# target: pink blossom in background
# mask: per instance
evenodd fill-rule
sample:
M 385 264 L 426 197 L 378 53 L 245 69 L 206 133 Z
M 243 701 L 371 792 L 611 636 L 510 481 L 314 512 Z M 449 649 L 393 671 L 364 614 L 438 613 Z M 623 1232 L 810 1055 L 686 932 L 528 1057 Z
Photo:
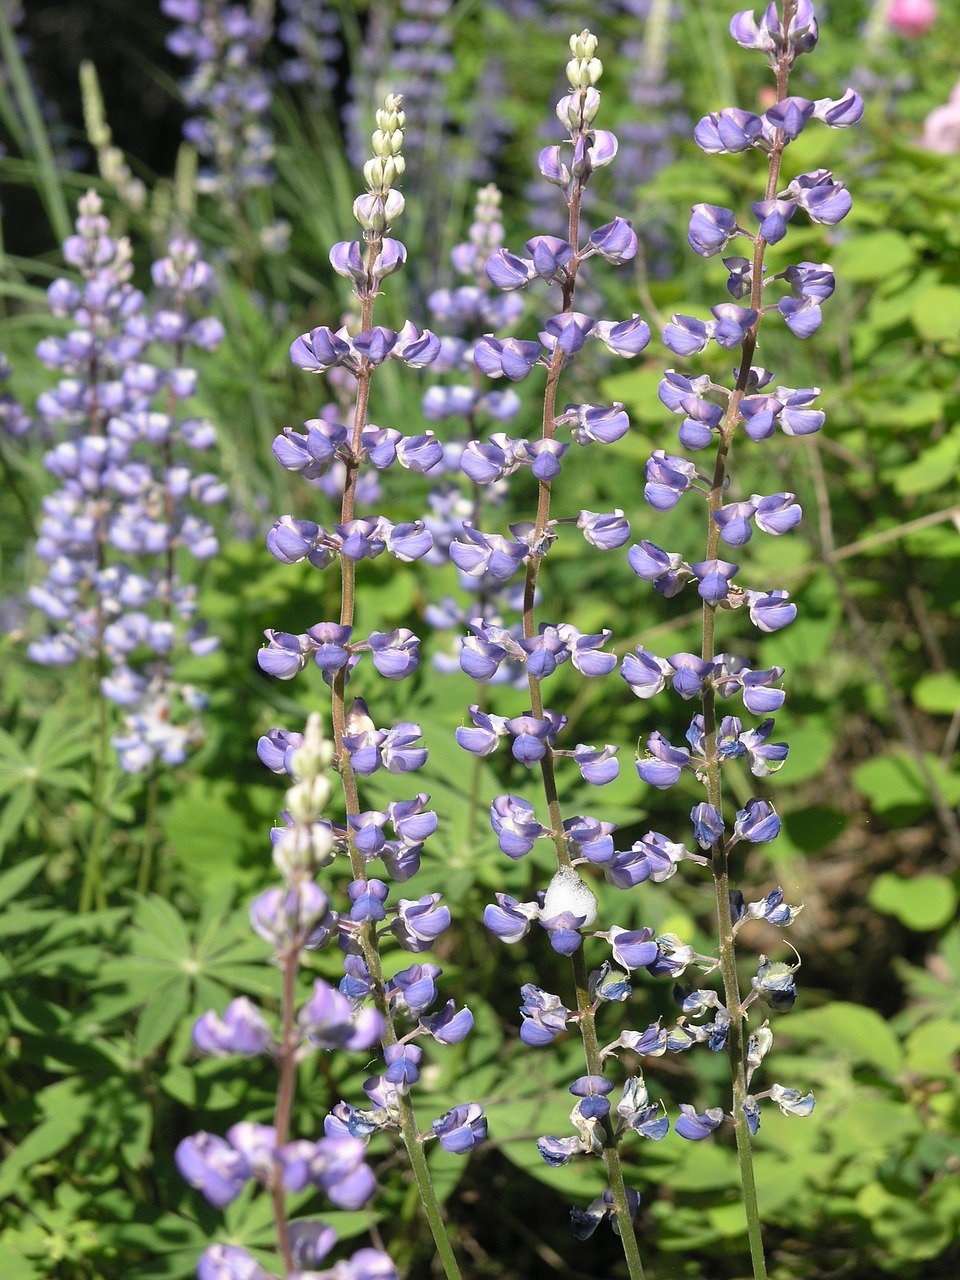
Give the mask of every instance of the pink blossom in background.
M 922 143 L 925 148 L 939 153 L 950 154 L 960 152 L 960 82 L 958 82 L 946 104 L 931 111 L 925 120 Z
M 892 0 L 887 13 L 888 25 L 901 36 L 916 37 L 924 35 L 934 23 L 938 15 L 935 0 Z

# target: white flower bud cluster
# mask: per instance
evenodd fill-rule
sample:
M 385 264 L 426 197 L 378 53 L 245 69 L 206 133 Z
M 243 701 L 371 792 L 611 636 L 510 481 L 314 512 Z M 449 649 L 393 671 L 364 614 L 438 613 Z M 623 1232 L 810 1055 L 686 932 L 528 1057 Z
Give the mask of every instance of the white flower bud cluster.
M 603 70 L 602 62 L 595 56 L 598 40 L 593 34 L 585 29 L 578 35 L 572 35 L 569 40 L 570 49 L 573 56 L 566 66 L 566 71 L 571 89 L 583 89 L 595 86 L 600 78 Z
M 331 784 L 326 773 L 333 761 L 333 746 L 323 735 L 319 713 L 312 713 L 308 718 L 302 744 L 291 756 L 290 767 L 295 782 L 285 793 L 285 806 L 292 822 L 282 833 L 273 846 L 274 862 L 287 881 L 296 879 L 299 874 L 310 874 L 314 869 L 332 861 L 333 837 L 329 822 L 323 821 L 323 814 L 331 798 Z
M 401 109 L 402 95 L 387 95 L 383 107 L 376 112 L 376 128 L 372 136 L 373 157 L 365 163 L 363 171 L 368 193 L 358 197 L 353 206 L 354 215 L 362 228 L 367 241 L 381 239 L 404 210 L 404 197 L 393 187 L 403 174 L 406 161 L 401 153 L 405 115 Z

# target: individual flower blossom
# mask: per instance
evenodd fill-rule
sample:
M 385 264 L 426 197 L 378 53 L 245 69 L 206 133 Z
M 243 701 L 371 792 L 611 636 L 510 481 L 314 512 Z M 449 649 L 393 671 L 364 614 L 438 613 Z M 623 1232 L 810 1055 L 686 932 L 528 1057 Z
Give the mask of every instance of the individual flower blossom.
M 248 1161 L 242 1152 L 234 1148 L 227 1140 L 205 1132 L 201 1132 L 182 1140 L 176 1148 L 174 1155 L 178 1170 L 186 1182 L 200 1192 L 209 1203 L 222 1208 L 235 1200 L 251 1176 L 251 1171 Z
M 698 204 L 693 207 L 688 229 L 688 242 L 695 252 L 704 257 L 711 257 L 723 251 L 734 237 L 741 233 L 734 214 L 728 209 L 707 204 Z
M 691 1104 L 680 1103 L 681 1117 L 675 1122 L 674 1130 L 680 1136 L 691 1141 L 701 1141 L 710 1135 L 720 1124 L 724 1114 L 722 1108 L 708 1108 L 703 1112 L 697 1112 Z
M 538 1047 L 552 1042 L 567 1026 L 571 1012 L 561 1004 L 559 997 L 544 991 L 531 984 L 526 984 L 520 989 L 524 1002 L 520 1009 L 523 1020 L 520 1030 L 520 1038 L 527 1045 Z
M 444 1009 L 425 1020 L 421 1018 L 419 1026 L 441 1044 L 459 1044 L 473 1030 L 474 1020 L 473 1015 L 467 1007 L 457 1010 L 452 999 L 447 1002 Z
M 509 895 L 496 893 L 497 903 L 485 906 L 483 918 L 486 927 L 505 942 L 511 944 L 521 940 L 529 931 L 533 922 L 540 916 L 540 906 L 537 902 L 520 903 Z
M 571 1224 L 574 1236 L 583 1242 L 591 1237 L 600 1223 L 606 1219 L 615 1220 L 615 1213 L 612 1190 L 607 1189 L 585 1208 L 574 1206 L 571 1210 Z M 640 1195 L 634 1188 L 626 1187 L 628 1210 L 632 1218 L 637 1214 L 640 1204 Z
M 491 805 L 490 814 L 491 825 L 497 837 L 500 848 L 507 856 L 515 859 L 523 856 L 530 851 L 536 839 L 549 833 L 536 819 L 533 808 L 520 797 L 508 794 L 496 797 Z
M 955 154 L 960 151 L 960 81 L 954 87 L 946 104 L 933 109 L 924 120 L 922 139 L 922 146 L 928 150 L 942 154 Z
M 212 1012 L 205 1013 L 193 1026 L 193 1041 L 198 1051 L 218 1057 L 239 1054 L 245 1056 L 254 1056 L 271 1048 L 274 1042 L 272 1032 L 259 1011 L 247 997 L 239 997 L 228 1005 L 222 1019 Z
M 909 38 L 916 38 L 925 35 L 935 24 L 939 11 L 933 0 L 892 0 L 886 11 L 886 22 L 899 35 Z
M 790 1009 L 796 1001 L 797 991 L 794 976 L 798 966 L 779 961 L 771 961 L 765 956 L 761 955 L 757 973 L 752 982 L 753 991 L 763 999 L 774 1009 L 782 1011 Z
M 466 1154 L 487 1137 L 487 1122 L 479 1105 L 475 1102 L 455 1107 L 433 1122 L 431 1128 L 443 1149 L 456 1154 Z

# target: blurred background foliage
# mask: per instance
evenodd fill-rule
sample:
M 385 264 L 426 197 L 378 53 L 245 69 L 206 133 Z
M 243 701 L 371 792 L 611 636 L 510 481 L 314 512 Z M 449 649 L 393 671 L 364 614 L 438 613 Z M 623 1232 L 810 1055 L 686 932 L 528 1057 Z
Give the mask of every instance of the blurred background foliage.
M 374 103 L 391 85 L 387 63 L 367 64 L 399 15 L 395 3 L 329 4 L 341 41 L 326 84 L 279 78 L 290 50 L 276 38 L 263 54 L 274 83 L 275 181 L 234 210 L 193 190 L 179 86 L 184 66 L 163 46 L 172 24 L 140 0 L 7 0 L 3 25 L 1 345 L 15 373 L 8 387 L 27 408 L 51 380 L 33 350 L 51 324 L 45 300 L 78 195 L 94 185 L 134 244 L 139 285 L 168 228 L 186 224 L 213 253 L 227 341 L 204 364 L 198 398 L 216 426 L 233 505 L 200 586 L 204 610 L 224 646 L 204 675 L 212 695 L 203 748 L 152 788 L 117 771 L 109 780 L 106 906 L 78 914 L 77 893 L 91 823 L 88 709 L 74 680 L 26 663 L 25 643 L 38 624 L 23 600 L 38 571 L 31 545 L 46 478 L 37 436 L 0 437 L 4 480 L 0 500 L 0 718 L 0 1085 L 0 1271 L 6 1280 L 187 1277 L 220 1219 L 175 1174 L 171 1152 L 184 1133 L 270 1115 L 273 1081 L 267 1066 L 192 1060 L 191 1021 L 242 991 L 271 1002 L 277 984 L 246 924 L 246 902 L 272 879 L 267 835 L 283 795 L 254 757 L 257 736 L 276 723 L 295 729 L 325 698 L 318 671 L 279 686 L 254 661 L 264 627 L 300 632 L 336 610 L 335 583 L 306 566 L 279 566 L 264 549 L 263 533 L 283 510 L 330 522 L 330 500 L 277 467 L 269 449 L 276 432 L 318 412 L 318 384 L 291 373 L 288 342 L 318 322 L 336 325 L 351 300 L 326 263 L 330 244 L 349 235 L 357 175 L 345 154 L 344 123 L 355 105 L 368 131 Z M 960 1266 L 960 926 L 958 610 L 960 606 L 960 154 L 921 146 L 924 118 L 947 100 L 960 73 L 960 4 L 945 0 L 929 34 L 908 40 L 887 29 L 879 4 L 824 4 L 817 58 L 801 61 L 793 93 L 836 97 L 849 82 L 865 94 L 868 115 L 854 132 L 809 131 L 790 152 L 790 166 L 835 168 L 855 197 L 842 226 L 792 230 L 788 253 L 833 263 L 839 285 L 818 335 L 802 345 L 767 325 L 761 358 L 784 385 L 823 387 L 823 434 L 736 451 L 735 484 L 742 493 L 794 490 L 806 519 L 790 540 L 753 540 L 740 559 L 751 582 L 790 589 L 800 617 L 788 631 L 747 641 L 734 613 L 719 645 L 786 669 L 789 697 L 776 729 L 792 745 L 788 767 L 763 785 L 785 821 L 781 839 L 753 849 L 741 883 L 805 903 L 792 937 L 802 956 L 800 1003 L 777 1027 L 777 1073 L 818 1094 L 810 1121 L 765 1116 L 756 1149 L 773 1277 L 948 1277 Z M 689 131 L 706 110 L 764 102 L 762 64 L 724 38 L 729 6 L 676 0 L 658 31 L 646 3 L 460 2 L 437 8 L 452 56 L 431 138 L 408 159 L 403 235 L 412 267 L 389 281 L 380 322 L 429 324 L 426 295 L 453 280 L 448 253 L 466 231 L 477 185 L 494 175 L 503 192 L 508 247 L 556 227 L 557 204 L 532 184 L 572 31 L 588 24 L 601 39 L 605 124 L 621 134 L 621 161 L 599 179 L 593 224 L 622 213 L 642 232 L 644 260 L 613 275 L 599 313 L 664 319 L 720 301 L 726 275 L 685 247 L 687 208 L 699 200 L 740 208 L 756 197 L 759 168 L 732 156 L 705 163 Z M 564 990 L 564 968 L 542 937 L 508 950 L 492 946 L 477 924 L 495 888 L 528 898 L 549 872 L 546 850 L 507 865 L 493 842 L 482 797 L 527 785 L 521 765 L 463 758 L 450 743 L 477 689 L 463 674 L 437 675 L 428 659 L 453 647 L 423 621 L 426 601 L 458 591 L 454 570 L 364 564 L 364 622 L 371 630 L 410 626 L 424 637 L 425 662 L 400 688 L 369 689 L 380 725 L 393 715 L 421 723 L 432 751 L 424 782 L 442 819 L 417 884 L 443 892 L 455 915 L 439 961 L 475 1013 L 478 1030 L 421 1082 L 435 1115 L 457 1097 L 478 1097 L 489 1115 L 491 1140 L 466 1164 L 441 1157 L 436 1168 L 454 1230 L 477 1278 L 616 1276 L 617 1241 L 571 1239 L 566 1206 L 597 1193 L 597 1171 L 587 1164 L 551 1171 L 536 1154 L 536 1134 L 563 1131 L 579 1051 L 572 1042 L 536 1053 L 517 1041 L 519 985 Z M 732 1147 L 671 1141 L 645 1146 L 627 1172 L 644 1197 L 640 1236 L 651 1280 L 741 1277 L 745 1248 Z M 694 554 L 703 534 L 693 505 L 656 517 L 641 502 L 650 449 L 674 447 L 675 424 L 655 396 L 665 357 L 656 342 L 628 369 L 581 361 L 562 392 L 568 400 L 624 401 L 633 427 L 620 443 L 563 472 L 555 508 L 624 509 L 639 537 Z M 580 688 L 563 667 L 551 692 L 578 741 L 618 743 L 628 766 L 609 788 L 568 792 L 564 805 L 619 822 L 629 842 L 651 826 L 679 840 L 694 793 L 645 789 L 628 762 L 653 727 L 679 739 L 690 709 L 638 702 L 616 677 Z M 588 631 L 611 627 L 619 654 L 642 642 L 659 655 L 697 648 L 698 616 L 640 586 L 623 559 L 560 542 L 543 570 L 552 615 Z M 695 873 L 616 902 L 618 923 L 674 931 L 709 951 L 711 894 Z M 84 127 L 78 76 L 82 59 L 95 63 L 112 138 L 149 191 L 143 210 L 127 208 L 101 176 Z M 384 1192 L 374 1211 L 410 1276 L 428 1275 L 428 1249 L 392 1153 L 373 1144 Z M 722 1054 L 655 1063 L 648 1082 L 669 1103 L 722 1099 Z M 374 422 L 423 430 L 423 380 L 391 372 L 376 380 Z M 298 1125 L 308 1136 L 354 1079 L 335 1057 L 306 1067 Z M 255 1249 L 270 1243 L 266 1212 L 243 1197 L 225 1213 L 228 1239 Z M 385 510 L 409 518 L 424 510 L 429 479 L 388 479 Z M 670 1013 L 669 993 L 650 983 L 628 1007 L 631 1026 Z M 534 493 L 529 475 L 515 483 L 506 515 L 525 519 Z M 261 233 L 279 217 L 289 222 L 289 249 L 268 253 Z M 741 936 L 747 957 L 782 944 L 758 925 Z M 513 714 L 513 691 L 492 687 L 487 709 Z M 365 1215 L 331 1214 L 343 1237 L 365 1229 Z M 757 786 L 730 770 L 730 795 L 742 802 Z M 532 298 L 515 332 L 530 337 L 540 300 Z M 368 802 L 397 798 L 370 779 Z M 320 952 L 309 963 L 331 976 L 336 963 Z

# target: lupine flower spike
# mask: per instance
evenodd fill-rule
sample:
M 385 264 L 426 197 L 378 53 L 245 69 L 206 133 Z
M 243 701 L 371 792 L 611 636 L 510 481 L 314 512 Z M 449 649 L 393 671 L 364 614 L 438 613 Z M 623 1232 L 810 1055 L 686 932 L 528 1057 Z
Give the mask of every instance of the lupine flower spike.
M 758 532 L 778 537 L 796 526 L 802 515 L 794 493 L 755 494 L 745 501 L 726 501 L 729 457 L 735 438 L 764 443 L 777 431 L 802 437 L 823 427 L 824 413 L 811 407 L 820 390 L 777 386 L 774 374 L 753 364 L 760 324 L 781 321 L 794 336 L 806 340 L 821 324 L 821 309 L 835 289 L 829 264 L 800 261 L 770 276 L 765 269 L 766 246 L 784 240 L 795 218 L 833 227 L 848 213 L 852 201 L 842 182 L 824 168 L 783 179 L 782 168 L 790 145 L 809 124 L 841 129 L 858 122 L 864 106 L 849 88 L 837 99 L 810 100 L 788 94 L 789 73 L 800 56 L 813 51 L 819 34 L 810 0 L 768 5 L 759 22 L 749 10 L 734 15 L 729 30 L 739 46 L 763 53 L 776 75 L 777 101 L 762 115 L 730 107 L 702 118 L 693 133 L 698 144 L 708 155 L 760 151 L 766 162 L 765 197 L 751 205 L 752 220 L 733 210 L 703 203 L 692 207 L 688 236 L 691 248 L 704 258 L 722 254 L 733 300 L 713 306 L 710 319 L 675 314 L 662 335 L 666 347 L 681 358 L 697 356 L 712 342 L 737 355 L 734 387 L 717 386 L 708 376 L 668 370 L 660 386 L 660 400 L 682 420 L 678 440 L 687 451 L 714 450 L 708 466 L 658 449 L 647 464 L 646 501 L 659 512 L 686 501 L 706 500 L 709 524 L 704 559 L 687 562 L 682 554 L 643 540 L 630 548 L 627 558 L 635 573 L 669 598 L 694 583 L 703 605 L 702 652 L 660 658 L 641 647 L 621 663 L 621 674 L 638 698 L 651 698 L 667 687 L 700 704 L 681 747 L 652 732 L 635 767 L 642 781 L 665 790 L 687 773 L 703 784 L 706 798 L 691 810 L 694 837 L 713 871 L 723 995 L 707 990 L 677 989 L 684 1018 L 710 1011 L 710 1020 L 694 1030 L 713 1049 L 726 1048 L 732 1066 L 732 1109 L 755 1280 L 766 1276 L 750 1141 L 760 1125 L 760 1099 L 773 1098 L 785 1114 L 806 1115 L 813 1109 L 813 1097 L 776 1084 L 762 1093 L 751 1093 L 751 1080 L 774 1040 L 768 1021 L 751 1033 L 745 1020 L 748 1007 L 788 1010 L 797 997 L 795 964 L 761 958 L 748 995 L 741 997 L 734 946 L 740 927 L 751 919 L 788 927 L 800 909 L 786 905 L 779 887 L 749 905 L 732 880 L 744 864 L 738 845 L 770 841 L 780 833 L 780 818 L 764 798 L 749 799 L 730 825 L 724 815 L 722 772 L 727 761 L 741 757 L 760 780 L 786 763 L 789 745 L 773 741 L 774 720 L 766 715 L 783 704 L 782 667 L 754 671 L 746 658 L 718 650 L 717 627 L 730 610 L 744 609 L 760 633 L 773 633 L 793 621 L 797 611 L 784 590 L 742 584 L 738 564 L 721 557 L 721 542 L 735 550 Z M 727 1118 L 723 1108 L 684 1105 L 675 1132 L 692 1141 L 704 1140 Z M 768 717 L 753 727 L 718 711 L 718 702 L 738 693 L 750 714 Z M 736 256 L 736 241 L 748 241 L 747 256 Z
M 395 775 L 417 771 L 428 759 L 417 723 L 403 722 L 379 729 L 364 697 L 346 698 L 347 681 L 408 678 L 418 668 L 420 639 L 407 628 L 364 634 L 357 631 L 356 582 L 362 562 L 385 553 L 405 562 L 428 556 L 434 544 L 426 520 L 394 525 L 383 516 L 360 514 L 361 473 L 395 466 L 425 473 L 442 460 L 444 450 L 431 432 L 405 436 L 398 428 L 372 426 L 367 416 L 371 382 L 382 362 L 392 358 L 417 369 L 434 362 L 441 351 L 440 339 L 407 323 L 398 331 L 373 324 L 374 304 L 387 277 L 404 266 L 406 247 L 389 234 L 405 205 L 397 185 L 406 167 L 402 150 L 405 120 L 400 97 L 391 94 L 377 114 L 372 157 L 363 165 L 367 189 L 353 203 L 362 238 L 334 245 L 329 256 L 335 271 L 350 282 L 360 307 L 359 332 L 317 327 L 291 344 L 292 363 L 307 373 L 346 372 L 356 384 L 355 409 L 351 426 L 317 418 L 304 423 L 304 434 L 287 429 L 273 447 L 281 465 L 315 479 L 336 460 L 345 467 L 340 519 L 330 530 L 310 521 L 282 515 L 266 538 L 271 553 L 285 564 L 306 560 L 320 570 L 337 564 L 342 584 L 339 620 L 315 622 L 299 634 L 269 630 L 258 660 L 263 671 L 283 679 L 293 679 L 312 659 L 330 688 L 334 751 L 345 803 L 345 825 L 322 828 L 329 855 L 348 859 L 350 867 L 349 901 L 326 936 L 335 936 L 344 955 L 344 976 L 338 993 L 318 992 L 316 1011 L 300 1011 L 322 1042 L 368 1000 L 377 1008 L 384 1069 L 364 1083 L 368 1110 L 342 1100 L 325 1120 L 328 1140 L 365 1143 L 377 1131 L 398 1131 L 406 1150 L 441 1262 L 450 1280 L 460 1275 L 425 1160 L 424 1143 L 435 1139 L 443 1149 L 463 1155 L 484 1139 L 487 1123 L 478 1104 L 469 1100 L 438 1117 L 421 1133 L 411 1095 L 420 1074 L 423 1051 L 410 1041 L 421 1035 L 446 1045 L 460 1041 L 472 1030 L 473 1014 L 449 1001 L 441 1012 L 430 1012 L 438 997 L 439 966 L 420 961 L 386 979 L 380 949 L 393 944 L 420 957 L 448 927 L 451 914 L 436 892 L 392 901 L 389 881 L 406 882 L 418 872 L 423 845 L 438 823 L 426 793 L 375 809 L 361 808 L 362 780 L 381 769 Z M 278 728 L 261 741 L 260 758 L 276 772 L 288 771 L 298 752 L 296 740 Z M 284 862 L 316 844 L 317 834 L 299 835 L 287 826 L 278 833 L 274 854 Z M 373 861 L 381 862 L 385 880 L 370 874 Z

